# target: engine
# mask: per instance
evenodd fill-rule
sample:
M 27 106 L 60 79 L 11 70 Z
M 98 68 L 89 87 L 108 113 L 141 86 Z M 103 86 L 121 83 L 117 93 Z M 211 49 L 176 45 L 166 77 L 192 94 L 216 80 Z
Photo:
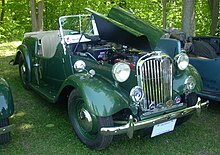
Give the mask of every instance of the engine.
M 143 53 L 135 49 L 132 49 L 126 46 L 105 41 L 104 42 L 103 40 L 98 42 L 82 43 L 81 44 L 77 49 L 75 53 L 77 55 L 88 57 L 95 60 L 96 61 L 100 61 L 105 62 L 110 64 L 114 64 L 121 61 L 125 61 L 126 62 L 130 65 L 131 69 L 135 69 L 135 66 L 138 60 Z

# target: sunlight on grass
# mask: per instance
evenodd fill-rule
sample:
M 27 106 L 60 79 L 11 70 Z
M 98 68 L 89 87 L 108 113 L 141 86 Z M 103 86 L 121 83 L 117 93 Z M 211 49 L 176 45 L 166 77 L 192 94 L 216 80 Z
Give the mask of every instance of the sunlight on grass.
M 50 128 L 56 126 L 53 124 L 47 124 L 46 127 Z
M 13 117 L 22 117 L 26 114 L 23 112 L 19 112 L 15 114 L 14 113 Z
M 16 51 L 16 49 L 21 43 L 21 41 L 16 41 L 12 42 L 9 42 L 0 44 L 0 56 L 10 56 L 15 55 Z
M 30 129 L 34 127 L 33 124 L 25 123 L 21 124 L 21 126 L 19 128 L 19 129 L 24 130 Z

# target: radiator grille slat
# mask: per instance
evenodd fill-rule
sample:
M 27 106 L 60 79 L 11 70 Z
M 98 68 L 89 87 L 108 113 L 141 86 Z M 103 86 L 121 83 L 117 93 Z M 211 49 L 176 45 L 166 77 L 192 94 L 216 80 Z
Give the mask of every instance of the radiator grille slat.
M 160 57 L 160 59 L 157 55 L 157 57 L 153 57 L 147 58 L 144 60 L 140 61 L 141 63 L 139 67 L 137 68 L 139 69 L 138 73 L 140 73 L 139 79 L 139 83 L 144 91 L 145 98 L 143 107 L 149 109 L 151 104 L 155 104 L 155 106 L 163 104 L 167 101 L 172 99 L 172 62 L 170 58 L 168 57 Z

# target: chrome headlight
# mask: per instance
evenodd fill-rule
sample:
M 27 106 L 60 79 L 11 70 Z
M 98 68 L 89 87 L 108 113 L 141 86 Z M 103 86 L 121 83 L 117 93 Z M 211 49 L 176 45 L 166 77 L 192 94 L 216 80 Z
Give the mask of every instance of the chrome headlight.
M 130 69 L 129 65 L 123 62 L 119 62 L 115 64 L 112 69 L 112 74 L 114 79 L 119 82 L 123 82 L 127 80 L 129 78 L 130 74 Z
M 178 67 L 180 70 L 185 70 L 187 67 L 189 63 L 189 56 L 188 58 L 187 54 L 183 53 L 179 54 L 178 54 L 175 59 Z
M 84 61 L 80 60 L 76 61 L 74 64 L 74 68 L 77 72 L 81 72 L 85 70 L 86 65 Z
M 188 76 L 185 81 L 184 83 L 187 90 L 193 90 L 195 88 L 196 82 L 195 78 L 191 76 Z
M 144 95 L 143 90 L 140 86 L 136 86 L 132 88 L 130 92 L 130 96 L 133 101 L 136 102 L 140 102 L 143 98 Z

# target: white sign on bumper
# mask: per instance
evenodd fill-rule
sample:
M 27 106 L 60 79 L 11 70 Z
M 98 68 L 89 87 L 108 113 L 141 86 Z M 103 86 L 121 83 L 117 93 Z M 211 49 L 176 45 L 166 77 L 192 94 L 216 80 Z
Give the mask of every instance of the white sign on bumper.
M 165 133 L 169 132 L 174 130 L 175 124 L 177 119 L 173 119 L 175 120 L 172 120 L 158 124 L 153 127 L 153 131 L 152 132 L 151 137 L 154 137 L 162 134 Z

